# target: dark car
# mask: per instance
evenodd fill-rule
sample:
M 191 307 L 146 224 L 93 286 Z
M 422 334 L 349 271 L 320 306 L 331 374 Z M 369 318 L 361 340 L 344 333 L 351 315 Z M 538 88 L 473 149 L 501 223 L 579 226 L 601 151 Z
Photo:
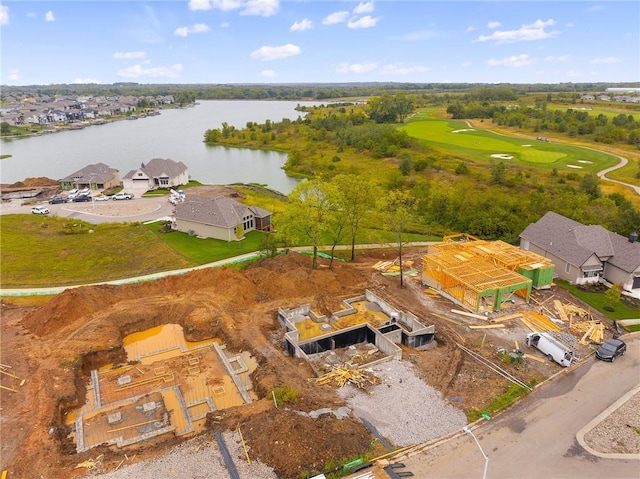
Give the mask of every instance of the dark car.
M 622 356 L 626 351 L 626 344 L 622 340 L 616 339 L 609 339 L 600 345 L 596 352 L 596 357 L 601 360 L 613 362 L 618 356 Z
M 56 197 L 52 197 L 49 201 L 48 200 L 49 204 L 55 204 L 66 203 L 67 201 L 67 199 L 63 197 L 59 196 L 54 196 Z
M 87 202 L 92 201 L 92 197 L 89 195 L 80 195 L 73 199 L 74 202 Z

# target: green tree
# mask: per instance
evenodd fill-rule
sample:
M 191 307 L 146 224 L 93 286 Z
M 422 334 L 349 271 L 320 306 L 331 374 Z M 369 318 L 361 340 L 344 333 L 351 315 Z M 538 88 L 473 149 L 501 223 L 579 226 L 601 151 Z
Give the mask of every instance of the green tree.
M 621 296 L 621 289 L 618 284 L 612 284 L 612 286 L 604 293 L 606 298 L 609 302 L 611 306 L 615 306 L 620 300 Z
M 400 190 L 389 191 L 382 201 L 380 207 L 386 226 L 396 235 L 400 268 L 400 286 L 404 287 L 403 274 L 403 268 L 402 255 L 404 243 L 404 237 L 407 230 L 413 219 L 413 212 L 415 209 L 414 199 L 408 192 Z
M 355 261 L 355 249 L 356 237 L 361 227 L 362 222 L 370 215 L 375 206 L 375 199 L 378 195 L 377 188 L 373 182 L 361 176 L 355 175 L 338 175 L 332 181 L 336 188 L 338 199 L 337 201 L 340 209 L 346 215 L 348 232 L 351 242 L 351 261 Z
M 0 122 L 0 134 L 4 135 L 8 135 L 9 134 L 11 129 L 9 124 L 10 123 L 2 121 L 4 122 Z
M 602 195 L 601 191 L 598 185 L 598 179 L 595 173 L 585 174 L 582 179 L 580 185 L 579 190 L 587 194 L 590 198 L 595 199 L 600 198 Z
M 331 203 L 326 191 L 326 187 L 323 181 L 316 179 L 304 181 L 298 184 L 288 196 L 289 202 L 282 213 L 278 217 L 278 227 L 283 230 L 285 236 L 308 240 L 313 249 L 313 255 L 312 266 L 316 270 L 318 266 L 317 258 L 318 248 L 320 246 L 323 234 L 328 228 L 327 224 L 330 213 Z

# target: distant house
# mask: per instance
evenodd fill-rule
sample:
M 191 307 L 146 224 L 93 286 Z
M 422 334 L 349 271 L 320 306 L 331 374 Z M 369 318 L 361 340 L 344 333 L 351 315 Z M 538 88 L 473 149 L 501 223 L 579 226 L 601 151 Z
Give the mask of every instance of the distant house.
M 189 180 L 188 167 L 181 162 L 176 162 L 170 159 L 158 159 L 151 159 L 146 165 L 143 162 L 138 170 L 132 170 L 123 177 L 123 185 L 125 190 L 149 190 L 161 188 L 171 188 L 188 183 Z
M 85 167 L 75 172 L 60 180 L 60 185 L 63 190 L 80 189 L 88 188 L 100 191 L 120 186 L 119 171 L 103 163 L 97 163 Z
M 626 291 L 640 291 L 640 244 L 637 233 L 632 233 L 628 238 L 609 231 L 600 225 L 585 225 L 553 212 L 548 212 L 538 221 L 529 225 L 520 235 L 520 247 L 525 250 L 532 251 L 548 258 L 555 264 L 555 270 L 560 278 L 576 284 L 581 284 L 599 282 L 601 277 L 610 283 L 621 285 Z
M 211 197 L 189 197 L 182 203 L 176 204 L 175 217 L 175 228 L 180 231 L 199 236 L 227 241 L 237 241 L 243 239 L 244 233 L 255 230 L 264 231 L 271 231 L 271 212 L 255 206 L 248 206 L 226 197 Z

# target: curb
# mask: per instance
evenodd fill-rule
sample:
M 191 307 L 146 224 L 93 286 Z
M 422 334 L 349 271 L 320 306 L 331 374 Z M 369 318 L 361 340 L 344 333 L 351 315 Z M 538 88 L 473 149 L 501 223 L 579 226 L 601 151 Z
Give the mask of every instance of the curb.
M 640 453 L 603 453 L 592 448 L 585 441 L 585 435 L 587 434 L 610 415 L 636 394 L 640 393 L 640 383 L 633 388 L 588 423 L 582 429 L 577 432 L 576 437 L 579 443 L 586 451 L 595 456 L 608 459 L 631 459 L 640 460 Z

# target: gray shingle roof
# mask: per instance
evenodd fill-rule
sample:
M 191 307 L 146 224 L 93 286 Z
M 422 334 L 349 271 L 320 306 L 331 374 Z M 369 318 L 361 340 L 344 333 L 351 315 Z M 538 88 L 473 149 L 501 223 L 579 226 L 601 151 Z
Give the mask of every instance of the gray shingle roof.
M 187 170 L 187 166 L 180 162 L 176 162 L 170 159 L 163 159 L 157 158 L 151 160 L 139 168 L 138 169 L 129 171 L 122 179 L 129 179 L 135 176 L 138 171 L 142 171 L 150 178 L 157 178 L 162 177 L 175 178 Z
M 181 162 L 176 162 L 170 159 L 163 159 L 157 158 L 149 161 L 143 169 L 151 178 L 154 178 L 166 175 L 167 177 L 172 178 L 178 176 L 187 170 L 187 167 Z
M 180 219 L 199 223 L 228 228 L 232 228 L 242 223 L 242 219 L 247 213 L 250 208 L 227 197 L 217 197 L 211 198 L 194 196 L 188 198 L 182 203 L 176 204 L 176 219 Z
M 81 169 L 62 179 L 61 181 L 69 182 L 92 183 L 105 183 L 113 178 L 118 170 L 110 167 L 103 163 L 99 163 L 95 164 L 89 165 Z
M 591 225 L 585 226 L 578 222 L 553 212 L 548 212 L 538 221 L 529 225 L 520 235 L 520 237 L 558 257 L 576 266 L 581 266 L 595 253 L 599 258 L 627 272 L 631 272 L 640 266 L 640 242 L 631 243 L 623 236 L 610 232 L 600 225 Z

